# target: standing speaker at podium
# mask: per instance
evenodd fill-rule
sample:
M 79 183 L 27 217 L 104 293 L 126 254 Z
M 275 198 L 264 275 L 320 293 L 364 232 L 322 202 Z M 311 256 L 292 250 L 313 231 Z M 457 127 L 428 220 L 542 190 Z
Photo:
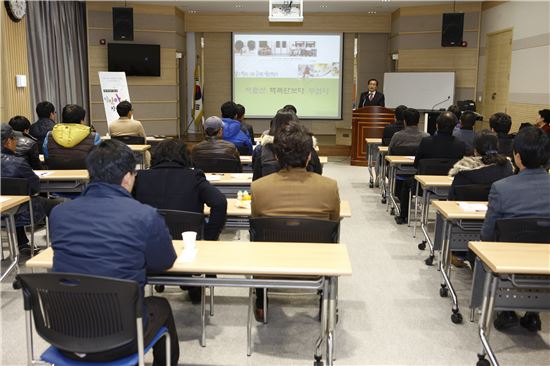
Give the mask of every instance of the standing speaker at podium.
M 359 108 L 367 106 L 380 106 L 385 107 L 385 99 L 384 94 L 377 91 L 378 85 L 378 81 L 375 79 L 370 79 L 368 82 L 368 91 L 362 93 L 360 97 L 359 103 L 357 107 Z

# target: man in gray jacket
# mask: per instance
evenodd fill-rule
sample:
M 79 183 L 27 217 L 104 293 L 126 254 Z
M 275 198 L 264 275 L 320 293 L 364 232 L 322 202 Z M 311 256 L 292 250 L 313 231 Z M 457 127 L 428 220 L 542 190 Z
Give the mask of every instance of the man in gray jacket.
M 388 155 L 415 155 L 417 149 L 422 139 L 430 135 L 420 130 L 419 131 L 418 126 L 420 115 L 416 109 L 408 108 L 404 113 L 404 123 L 405 127 L 403 130 L 396 132 L 392 137 L 388 149 Z
M 495 240 L 495 223 L 497 219 L 529 217 L 550 217 L 550 175 L 545 169 L 550 157 L 550 138 L 541 130 L 533 126 L 529 126 L 519 131 L 514 140 L 513 147 L 514 162 L 519 169 L 519 174 L 508 177 L 493 183 L 489 196 L 488 208 L 481 232 L 481 239 L 487 241 Z M 494 323 L 496 329 L 502 330 L 517 324 L 517 315 L 512 311 L 504 311 L 499 313 Z M 541 329 L 541 322 L 538 313 L 528 312 L 520 320 L 521 325 L 531 331 L 535 332 Z

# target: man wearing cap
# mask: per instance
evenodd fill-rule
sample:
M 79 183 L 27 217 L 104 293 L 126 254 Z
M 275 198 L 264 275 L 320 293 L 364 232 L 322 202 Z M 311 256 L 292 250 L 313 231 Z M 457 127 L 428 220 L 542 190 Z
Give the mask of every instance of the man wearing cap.
M 38 193 L 40 188 L 40 184 L 39 177 L 36 175 L 27 161 L 24 157 L 20 157 L 15 154 L 17 143 L 17 139 L 13 129 L 9 124 L 1 124 L 1 174 L 2 178 L 19 178 L 27 180 L 29 189 L 29 195 L 34 195 Z M 30 255 L 30 248 L 25 231 L 24 226 L 30 224 L 30 216 L 26 204 L 15 217 L 16 221 L 16 230 L 19 252 L 23 255 Z M 62 201 L 58 199 L 48 199 L 44 197 L 36 196 L 31 196 L 34 222 L 38 222 L 43 219 L 46 214 L 48 214 L 55 205 Z
M 201 142 L 194 146 L 191 153 L 192 159 L 196 166 L 200 168 L 200 162 L 224 159 L 225 160 L 236 160 L 240 167 L 240 155 L 236 147 L 233 143 L 226 141 L 222 139 L 224 124 L 221 118 L 214 116 L 207 118 L 203 125 L 206 135 L 204 141 Z

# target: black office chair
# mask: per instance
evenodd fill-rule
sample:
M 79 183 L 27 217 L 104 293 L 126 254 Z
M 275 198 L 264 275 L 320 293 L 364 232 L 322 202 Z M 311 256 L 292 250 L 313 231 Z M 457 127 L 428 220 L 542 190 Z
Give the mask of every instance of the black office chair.
M 159 209 L 159 214 L 163 216 L 168 227 L 173 240 L 181 240 L 181 233 L 187 231 L 193 231 L 197 232 L 197 240 L 201 240 L 203 238 L 204 216 L 202 213 L 175 210 Z
M 545 243 L 550 243 L 550 217 L 535 217 L 531 218 L 521 218 L 499 219 L 495 221 L 495 235 L 496 241 L 505 242 Z
M 392 147 L 392 155 L 411 156 L 415 156 L 418 148 L 418 146 L 395 146 L 397 147 Z
M 260 217 L 260 218 L 250 218 L 250 240 L 261 242 L 287 242 L 320 243 L 338 243 L 339 237 L 340 222 L 318 219 L 314 219 L 299 217 Z M 267 289 L 262 289 L 258 288 L 256 291 L 256 297 L 263 297 L 264 323 L 267 323 Z
M 0 182 L 1 195 L 27 196 L 31 195 L 29 184 L 27 179 L 21 178 L 1 177 Z M 33 257 L 35 248 L 34 241 L 35 227 L 34 214 L 31 200 L 28 201 L 29 220 L 29 224 L 24 226 L 30 226 L 31 230 L 31 237 L 30 241 L 31 253 Z M 49 230 L 48 219 L 46 215 L 45 217 L 47 240 L 47 244 L 49 244 Z M 27 210 L 26 206 L 22 206 L 17 213 L 23 212 Z
M 423 159 L 419 160 L 418 165 L 418 173 L 416 174 L 423 175 L 448 175 L 449 171 L 458 160 L 459 159 L 437 158 L 431 158 L 427 159 Z
M 488 197 L 491 189 L 491 184 L 472 184 L 470 185 L 459 185 L 454 187 L 453 200 L 462 201 L 488 201 Z
M 74 364 L 75 361 L 68 357 L 60 351 L 88 354 L 112 350 L 132 342 L 137 342 L 137 352 L 128 363 L 144 365 L 144 355 L 162 336 L 166 337 L 167 365 L 170 365 L 170 337 L 166 327 L 161 327 L 150 344 L 144 345 L 142 310 L 143 306 L 138 283 L 133 281 L 86 275 L 62 273 L 37 273 L 33 274 L 19 274 L 16 278 L 22 288 L 26 316 L 28 360 L 34 363 L 33 354 L 31 312 L 35 324 L 36 332 L 51 345 L 41 356 L 41 360 L 53 364 Z
M 213 159 L 198 159 L 193 161 L 195 168 L 200 169 L 206 173 L 242 173 L 242 166 L 240 160 L 234 159 L 219 159 L 215 158 Z
M 111 139 L 120 141 L 128 145 L 144 145 L 146 141 L 146 137 L 136 136 L 111 136 Z

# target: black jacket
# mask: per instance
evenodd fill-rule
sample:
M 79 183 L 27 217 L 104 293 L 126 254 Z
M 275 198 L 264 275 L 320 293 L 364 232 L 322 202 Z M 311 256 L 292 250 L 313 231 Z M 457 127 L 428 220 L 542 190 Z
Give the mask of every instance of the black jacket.
M 384 107 L 385 105 L 385 99 L 384 94 L 380 93 L 381 92 L 376 91 L 372 101 L 368 99 L 368 96 L 369 92 L 367 91 L 363 93 L 362 92 L 357 108 L 360 108 L 366 106 L 380 106 Z
M 448 195 L 448 200 L 456 200 L 456 187 L 466 185 L 472 185 L 476 184 L 483 185 L 490 185 L 494 182 L 512 175 L 513 173 L 512 163 L 507 163 L 503 165 L 492 164 L 469 170 L 462 170 L 455 175 Z
M 279 164 L 275 157 L 271 144 L 257 146 L 254 151 L 252 156 L 253 174 L 253 181 L 260 178 L 279 171 L 280 169 Z M 315 149 L 311 149 L 311 158 L 306 168 L 307 171 L 316 173 L 322 175 L 323 168 L 318 155 Z
M 53 129 L 55 122 L 48 118 L 41 118 L 31 125 L 29 132 L 30 135 L 34 137 L 37 141 L 40 154 L 42 154 L 42 148 L 44 139 L 47 133 Z
M 204 239 L 209 240 L 217 240 L 226 220 L 227 199 L 218 189 L 210 184 L 201 170 L 193 170 L 177 162 L 160 162 L 148 170 L 139 170 L 134 187 L 134 196 L 139 201 L 159 209 L 168 209 L 203 213 L 204 203 L 211 208 L 209 219 L 204 231 Z
M 501 133 L 497 133 L 498 137 L 498 150 L 499 154 L 501 154 L 511 158 L 513 158 L 513 147 L 514 135 L 507 134 Z
M 15 155 L 25 158 L 25 159 L 33 169 L 42 169 L 42 165 L 39 158 L 39 148 L 36 139 L 29 135 L 18 131 L 13 131 L 17 139 L 17 142 Z
M 418 168 L 419 161 L 422 159 L 443 158 L 460 160 L 465 154 L 466 150 L 465 143 L 451 135 L 437 134 L 436 135 L 423 138 L 420 143 L 415 157 L 414 166 Z
M 390 143 L 391 139 L 395 133 L 400 131 L 404 129 L 405 127 L 403 122 L 401 121 L 396 121 L 393 123 L 385 126 L 383 131 L 382 142 L 382 146 L 388 146 Z

